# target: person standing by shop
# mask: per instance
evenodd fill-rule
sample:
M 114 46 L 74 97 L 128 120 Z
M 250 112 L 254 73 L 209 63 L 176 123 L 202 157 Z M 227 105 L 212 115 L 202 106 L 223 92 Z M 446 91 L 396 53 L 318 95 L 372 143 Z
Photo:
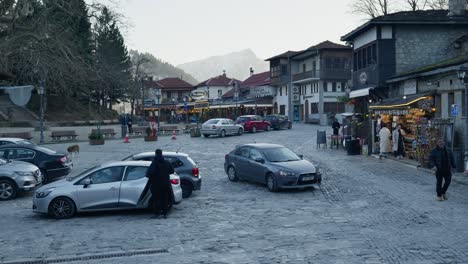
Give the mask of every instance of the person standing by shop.
M 333 135 L 335 135 L 335 136 L 339 134 L 340 124 L 338 121 L 339 120 L 335 118 L 333 124 L 332 122 Z
M 405 156 L 404 144 L 404 140 L 401 129 L 401 125 L 397 125 L 395 129 L 393 130 L 392 135 L 392 148 L 394 155 L 395 158 L 400 159 Z
M 164 160 L 161 149 L 157 149 L 155 152 L 155 157 L 153 161 L 148 169 L 145 176 L 149 178 L 148 182 L 152 195 L 155 216 L 159 218 L 161 214 L 163 218 L 166 218 L 168 211 L 172 204 L 172 189 L 170 181 L 170 174 L 174 173 L 174 170 L 172 166 L 169 162 Z
M 441 201 L 448 199 L 447 190 L 451 182 L 452 172 L 452 168 L 455 169 L 456 167 L 453 155 L 451 151 L 446 148 L 444 139 L 440 138 L 437 142 L 437 146 L 432 150 L 429 157 L 430 165 L 435 171 L 436 179 L 436 191 L 437 193 L 436 200 Z
M 390 123 L 387 123 L 385 126 L 383 125 L 379 132 L 380 148 L 380 153 L 379 158 L 386 157 L 387 153 L 391 152 L 390 142 L 391 136 L 390 127 Z

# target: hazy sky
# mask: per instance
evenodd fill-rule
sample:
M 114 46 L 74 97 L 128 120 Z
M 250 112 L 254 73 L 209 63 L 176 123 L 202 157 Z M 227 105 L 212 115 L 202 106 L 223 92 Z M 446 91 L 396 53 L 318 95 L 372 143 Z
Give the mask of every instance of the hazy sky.
M 212 56 L 224 54 L 248 48 L 252 49 L 260 59 L 264 59 L 289 50 L 297 50 L 304 49 L 325 40 L 338 42 L 341 36 L 352 30 L 364 22 L 363 18 L 350 13 L 350 0 L 121 0 L 116 9 L 123 14 L 131 25 L 125 32 L 128 47 L 143 52 L 149 52 L 166 61 L 175 65 Z

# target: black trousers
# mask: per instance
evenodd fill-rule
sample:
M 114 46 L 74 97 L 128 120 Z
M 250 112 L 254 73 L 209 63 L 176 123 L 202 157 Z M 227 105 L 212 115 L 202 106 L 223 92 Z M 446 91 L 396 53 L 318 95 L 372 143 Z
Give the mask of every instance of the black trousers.
M 450 172 L 446 172 L 438 171 L 436 173 L 436 177 L 437 181 L 436 184 L 436 188 L 437 196 L 439 196 L 439 197 L 446 193 L 449 186 L 451 182 L 451 178 L 452 176 Z
M 165 215 L 168 213 L 169 209 L 169 200 L 168 191 L 166 190 L 152 190 L 153 208 L 156 215 L 162 214 Z

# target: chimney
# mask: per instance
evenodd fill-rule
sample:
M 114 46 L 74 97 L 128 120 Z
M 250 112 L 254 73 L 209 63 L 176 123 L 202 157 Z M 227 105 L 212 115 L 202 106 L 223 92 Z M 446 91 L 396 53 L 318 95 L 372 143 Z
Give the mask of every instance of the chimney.
M 449 17 L 460 16 L 465 16 L 467 1 L 468 0 L 449 0 L 449 11 L 448 15 Z
M 223 76 L 226 76 L 226 70 L 223 70 Z
M 250 67 L 250 75 L 251 77 L 254 73 L 254 71 L 252 67 Z

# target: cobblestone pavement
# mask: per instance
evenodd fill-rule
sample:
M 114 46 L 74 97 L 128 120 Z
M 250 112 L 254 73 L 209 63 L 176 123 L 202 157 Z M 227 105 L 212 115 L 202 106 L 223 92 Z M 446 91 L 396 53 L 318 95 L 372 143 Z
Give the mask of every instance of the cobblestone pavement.
M 308 125 L 295 125 L 292 130 L 276 131 L 222 138 L 191 138 L 187 135 L 180 135 L 175 142 L 164 136 L 155 144 L 144 143 L 142 139 L 132 139 L 129 145 L 119 140 L 109 141 L 103 146 L 92 146 L 80 142 L 81 152 L 75 159 L 74 172 L 108 160 L 121 159 L 129 154 L 159 148 L 189 153 L 199 164 L 203 180 L 202 189 L 175 207 L 168 219 L 151 219 L 148 211 L 83 214 L 68 220 L 59 221 L 31 213 L 31 194 L 0 204 L 0 263 L 215 263 L 468 263 L 468 186 L 456 180 L 449 190 L 449 201 L 435 202 L 435 178 L 426 172 L 391 160 L 379 160 L 372 157 L 348 156 L 343 150 L 315 149 L 316 130 L 325 128 Z M 257 141 L 283 144 L 320 165 L 325 178 L 320 189 L 310 190 L 294 190 L 271 193 L 263 186 L 244 182 L 230 183 L 223 170 L 224 155 L 237 144 Z M 56 150 L 65 150 L 68 144 L 48 145 Z

